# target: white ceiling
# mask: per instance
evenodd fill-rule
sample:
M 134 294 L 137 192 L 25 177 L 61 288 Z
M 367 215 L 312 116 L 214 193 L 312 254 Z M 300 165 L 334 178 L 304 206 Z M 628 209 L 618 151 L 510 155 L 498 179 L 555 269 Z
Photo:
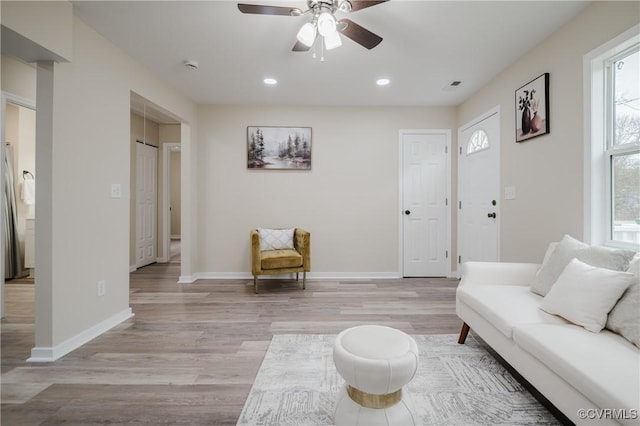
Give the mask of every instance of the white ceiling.
M 272 16 L 241 14 L 233 1 L 73 1 L 76 15 L 124 51 L 156 72 L 158 76 L 199 104 L 237 104 L 363 106 L 452 106 L 461 103 L 517 59 L 582 10 L 588 1 L 392 1 L 348 14 L 350 19 L 383 37 L 382 43 L 370 51 L 344 37 L 340 48 L 325 53 L 325 62 L 312 58 L 311 52 L 291 52 L 298 30 L 309 17 Z M 280 5 L 306 8 L 304 0 L 243 1 L 243 3 Z M 391 78 L 391 85 L 377 88 L 375 81 L 380 77 Z M 183 64 L 187 59 L 199 62 L 199 70 L 187 69 Z M 272 88 L 263 84 L 264 77 L 274 77 L 280 82 Z M 463 83 L 456 90 L 448 87 L 454 79 Z M 546 70 L 532 70 L 532 78 Z M 338 12 L 338 18 L 347 16 Z

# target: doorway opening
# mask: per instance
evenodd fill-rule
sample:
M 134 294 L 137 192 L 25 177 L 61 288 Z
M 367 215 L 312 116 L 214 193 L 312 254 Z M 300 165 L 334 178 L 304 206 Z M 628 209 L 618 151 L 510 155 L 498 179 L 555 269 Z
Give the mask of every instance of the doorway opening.
M 180 193 L 181 182 L 180 178 L 181 172 L 181 147 L 179 143 L 167 143 L 163 145 L 165 160 L 165 177 L 163 186 L 165 191 L 165 198 L 166 202 L 165 209 L 168 213 L 168 217 L 165 234 L 168 238 L 169 248 L 169 263 L 181 263 L 181 191 Z
M 131 200 L 130 272 L 152 263 L 181 263 L 181 180 L 181 141 L 182 123 L 168 112 L 138 94 L 131 92 Z
M 35 280 L 35 176 L 35 139 L 36 119 L 35 102 L 2 92 L 2 129 L 3 147 L 0 159 L 2 163 L 2 188 L 3 192 L 2 213 L 3 217 L 2 224 L 3 245 L 1 302 L 0 315 L 5 317 L 5 284 L 26 284 L 31 286 L 24 289 L 33 295 Z M 17 289 L 9 294 L 17 297 L 22 292 Z

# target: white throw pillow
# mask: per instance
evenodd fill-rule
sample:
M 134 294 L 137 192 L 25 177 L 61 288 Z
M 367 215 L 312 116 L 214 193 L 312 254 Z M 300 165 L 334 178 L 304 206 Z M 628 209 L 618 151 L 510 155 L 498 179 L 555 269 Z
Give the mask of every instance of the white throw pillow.
M 588 245 L 569 236 L 565 235 L 548 257 L 530 284 L 530 290 L 534 293 L 543 296 L 545 296 L 571 259 L 575 258 L 575 251 L 588 247 Z
M 608 316 L 606 328 L 619 334 L 640 348 L 640 257 L 636 256 L 636 258 L 631 262 L 627 271 L 634 274 L 634 282 L 626 291 L 611 311 Z
M 630 250 L 615 249 L 602 246 L 592 246 L 575 251 L 575 258 L 590 265 L 602 268 L 619 271 L 625 271 L 629 268 L 630 261 L 634 258 L 635 252 Z
M 610 270 L 589 265 L 573 258 L 565 268 L 542 301 L 540 308 L 548 313 L 558 315 L 575 324 L 580 325 L 591 332 L 599 332 L 604 328 L 608 314 L 621 296 L 634 280 L 634 275 L 630 273 Z
M 558 244 L 558 242 L 551 242 L 548 247 L 543 258 L 542 265 L 540 266 L 544 266 L 548 261 Z
M 258 231 L 260 239 L 260 251 L 275 250 L 294 249 L 294 245 L 293 240 L 295 228 L 287 229 L 266 229 L 258 228 Z

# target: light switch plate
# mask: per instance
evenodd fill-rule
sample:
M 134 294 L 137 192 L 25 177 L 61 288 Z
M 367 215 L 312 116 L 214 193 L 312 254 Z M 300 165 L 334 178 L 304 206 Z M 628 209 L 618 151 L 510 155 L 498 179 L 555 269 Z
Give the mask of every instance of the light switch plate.
M 516 198 L 516 190 L 515 186 L 506 186 L 504 189 L 504 199 L 507 200 L 512 200 Z
M 121 184 L 111 184 L 111 198 L 117 199 L 122 197 L 122 188 Z

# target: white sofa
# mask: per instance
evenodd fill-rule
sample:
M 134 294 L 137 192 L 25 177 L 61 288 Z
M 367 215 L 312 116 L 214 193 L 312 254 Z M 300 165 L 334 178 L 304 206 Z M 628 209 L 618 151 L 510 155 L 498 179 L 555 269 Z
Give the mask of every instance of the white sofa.
M 531 292 L 529 286 L 540 268 L 540 264 L 516 263 L 467 262 L 462 265 L 462 278 L 456 293 L 456 313 L 464 322 L 459 343 L 464 343 L 469 327 L 489 345 L 557 408 L 575 424 L 640 424 L 640 349 L 622 336 L 605 329 L 597 333 L 591 332 L 558 316 L 549 314 L 538 308 L 544 298 Z

